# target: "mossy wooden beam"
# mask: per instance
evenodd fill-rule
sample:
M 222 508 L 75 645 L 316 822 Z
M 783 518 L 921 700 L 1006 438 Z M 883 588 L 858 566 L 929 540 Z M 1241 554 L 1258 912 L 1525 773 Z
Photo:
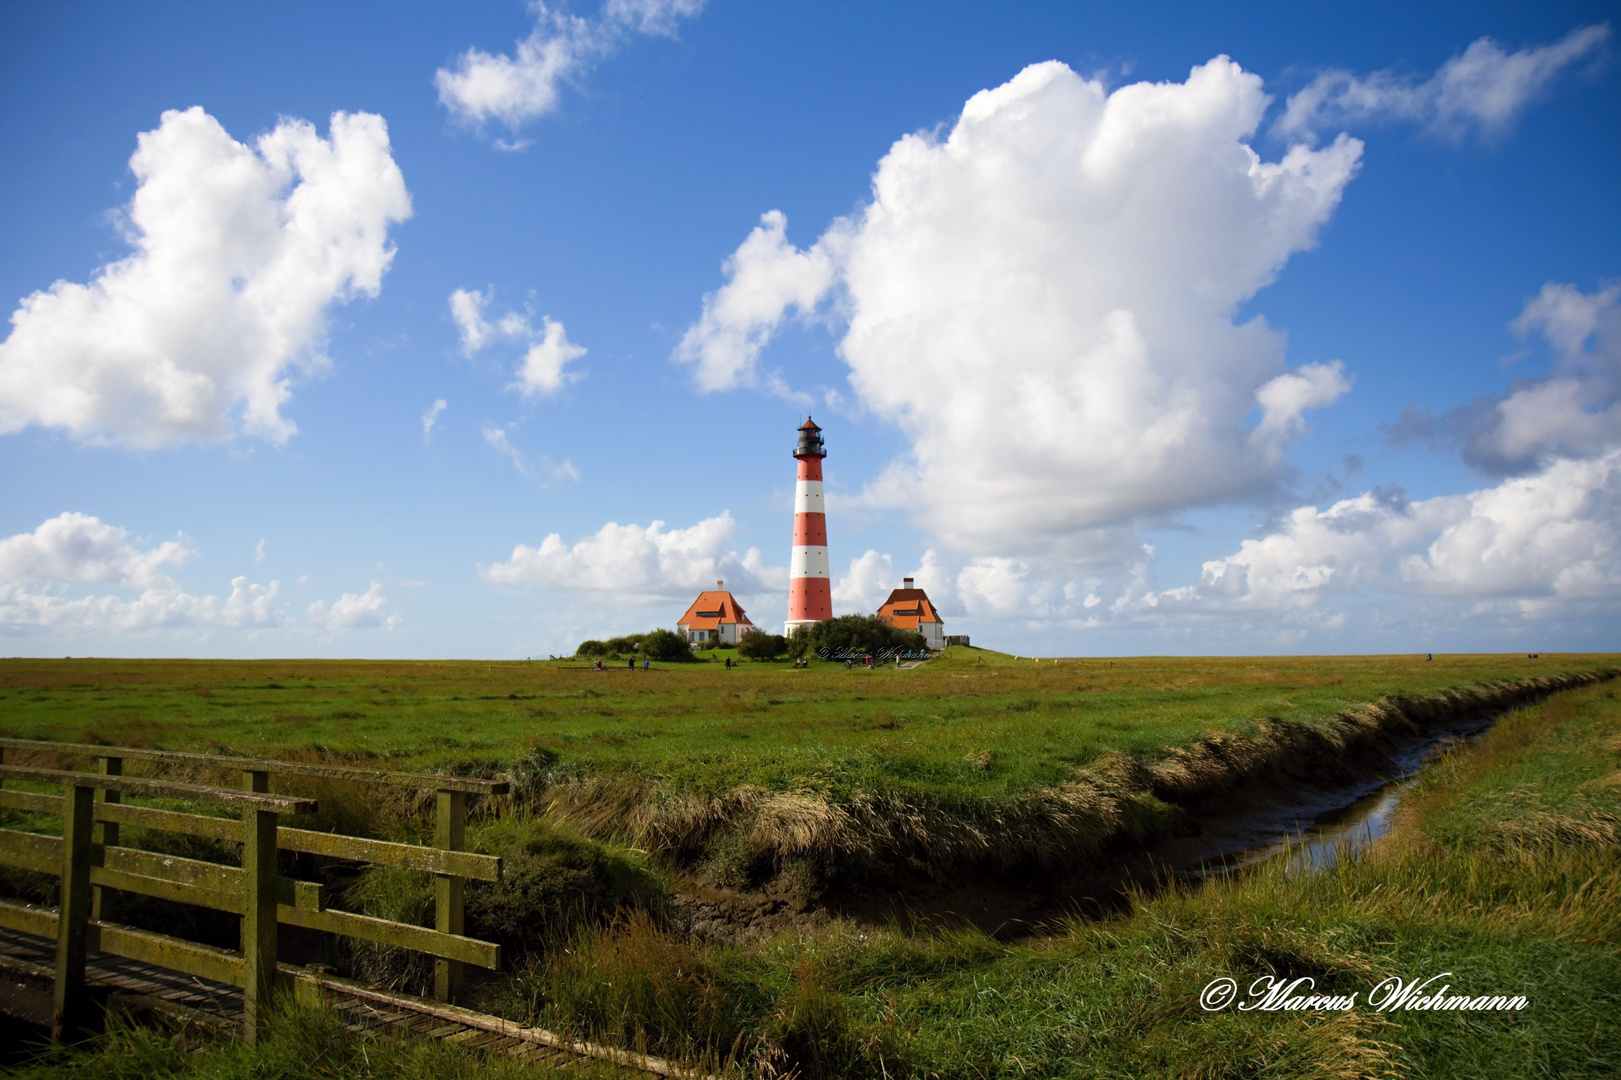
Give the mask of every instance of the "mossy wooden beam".
M 96 815 L 93 808 L 93 842 L 105 846 L 116 846 L 119 842 L 119 823 Z M 111 908 L 115 901 L 100 885 L 93 882 L 90 918 L 96 922 L 112 916 Z M 95 800 L 97 806 L 120 804 L 122 793 L 104 788 L 96 789 Z M 122 758 L 105 756 L 100 759 L 101 772 L 105 775 L 117 776 L 122 774 Z
M 250 1047 L 256 1044 L 268 1019 L 276 972 L 278 943 L 278 914 L 276 898 L 277 866 L 277 817 L 273 811 L 250 806 L 243 810 L 243 842 L 240 895 L 242 899 L 241 948 L 244 962 L 243 977 L 244 1008 L 243 1038 Z M 249 775 L 255 786 L 259 786 L 259 778 Z
M 493 882 L 501 879 L 502 859 L 494 856 L 280 826 L 278 830 L 278 847 L 287 850 Z M 94 809 L 95 821 L 143 827 L 235 843 L 241 843 L 241 821 L 130 804 L 98 803 Z M 61 814 L 61 796 L 0 789 L 0 807 L 20 809 L 56 816 Z
M 452 874 L 440 873 L 435 876 L 435 929 L 442 933 L 461 936 L 464 930 L 465 879 Z M 446 851 L 459 850 L 465 846 L 466 793 L 440 790 L 437 794 L 435 846 Z M 435 964 L 435 999 L 451 1003 L 458 996 L 463 979 L 461 964 L 454 959 L 438 959 Z
M 242 837 L 240 819 L 222 818 L 130 804 L 101 804 L 96 807 L 96 820 L 112 822 L 236 843 L 240 843 Z
M 57 936 L 58 917 L 54 909 L 21 904 L 9 901 L 0 901 L 0 927 L 41 937 L 53 939 Z
M 213 862 L 130 848 L 104 848 L 99 846 L 92 846 L 91 859 L 93 865 L 107 870 L 170 880 L 196 888 L 216 892 L 239 892 L 242 887 L 240 868 Z
M 233 789 L 139 778 L 0 764 L 0 779 L 13 779 L 67 785 L 80 785 L 93 790 L 98 787 L 125 793 L 185 799 L 282 813 L 303 814 L 314 813 L 318 808 L 318 800 Z
M 60 1042 L 88 1020 L 88 1002 L 85 992 L 86 927 L 91 903 L 89 872 L 94 787 L 69 785 L 64 792 L 63 837 L 57 841 L 59 852 L 59 897 L 51 1037 Z
M 0 789 L 0 808 L 9 808 L 60 816 L 62 796 L 11 789 Z
M 62 868 L 62 838 L 18 830 L 0 829 L 0 864 L 52 875 L 60 875 Z
M 230 985 L 241 986 L 244 980 L 244 962 L 240 955 L 232 951 L 113 923 L 90 924 L 87 935 L 90 946 L 98 951 L 194 975 Z
M 337 834 L 284 827 L 278 830 L 278 844 L 282 849 L 456 876 L 483 881 L 500 881 L 503 862 L 500 857 L 439 848 L 344 836 Z
M 115 756 L 123 759 L 195 764 L 206 767 L 247 771 L 261 771 L 280 776 L 299 776 L 380 784 L 426 790 L 443 790 L 486 795 L 506 794 L 510 786 L 507 782 L 427 774 L 405 773 L 264 759 L 174 751 L 7 738 L 0 738 L 0 750 L 34 750 L 95 757 Z
M 242 915 L 243 870 L 238 867 L 122 847 L 108 847 L 92 843 L 89 848 L 91 886 L 107 887 Z M 63 838 L 11 830 L 0 830 L 0 863 L 44 873 L 60 874 Z M 323 885 L 278 877 L 274 885 L 278 903 L 317 912 L 325 907 Z
M 278 909 L 278 918 L 283 923 L 371 941 L 419 952 L 439 958 L 454 960 L 493 970 L 500 967 L 502 949 L 499 945 L 464 936 L 441 933 L 435 930 L 337 910 L 309 911 L 284 906 Z
M 243 892 L 240 882 L 241 869 L 232 867 L 223 867 L 237 874 L 235 889 L 221 890 L 160 877 L 93 867 L 90 879 L 92 885 L 223 911 L 239 915 L 244 914 Z M 322 911 L 325 906 L 324 886 L 318 883 L 276 878 L 275 891 L 279 905 L 310 911 Z

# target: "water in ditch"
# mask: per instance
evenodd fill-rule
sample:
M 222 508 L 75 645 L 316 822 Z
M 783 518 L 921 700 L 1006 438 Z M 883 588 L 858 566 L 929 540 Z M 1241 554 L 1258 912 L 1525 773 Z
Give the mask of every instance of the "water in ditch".
M 1494 717 L 1460 729 L 1442 733 L 1393 757 L 1391 771 L 1370 790 L 1361 791 L 1344 804 L 1323 809 L 1321 799 L 1301 809 L 1295 821 L 1269 841 L 1230 851 L 1202 860 L 1201 872 L 1208 877 L 1234 872 L 1277 859 L 1286 859 L 1288 873 L 1316 873 L 1331 868 L 1339 859 L 1356 857 L 1390 831 L 1404 794 L 1413 786 L 1419 775 L 1449 753 L 1477 740 L 1488 730 Z

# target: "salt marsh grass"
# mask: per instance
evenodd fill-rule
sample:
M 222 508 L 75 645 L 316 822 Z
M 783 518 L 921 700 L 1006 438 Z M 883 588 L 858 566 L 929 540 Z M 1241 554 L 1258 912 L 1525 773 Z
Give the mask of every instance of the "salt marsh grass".
M 916 672 L 685 665 L 668 671 L 596 673 L 575 664 L 0 662 L 0 717 L 7 734 L 357 761 L 511 775 L 518 794 L 475 808 L 469 841 L 508 858 L 508 881 L 469 902 L 469 917 L 509 944 L 516 971 L 482 989 L 481 1006 L 520 1019 L 733 1072 L 798 1077 L 1500 1077 L 1605 1075 L 1621 1057 L 1621 854 L 1621 708 L 1612 685 L 1558 675 L 1614 667 L 1616 657 L 1301 658 L 1034 662 L 958 649 Z M 818 888 L 853 870 L 941 877 L 969 868 L 1033 879 L 1175 825 L 1186 803 L 1246 785 L 1338 766 L 1363 748 L 1469 710 L 1509 710 L 1484 740 L 1431 768 L 1408 796 L 1394 832 L 1371 851 L 1310 875 L 1287 872 L 1283 859 L 1229 878 L 1136 892 L 1109 916 L 1071 919 L 1023 941 L 1000 940 L 951 920 L 887 926 L 831 919 L 812 932 L 707 942 L 689 935 L 668 897 L 695 884 Z M 1310 976 L 1321 993 L 1361 993 L 1386 975 L 1428 976 L 1447 970 L 1456 989 L 1527 996 L 1522 1014 L 1204 1012 L 1198 991 L 1213 977 Z M 234 1076 L 247 1058 L 229 1046 L 169 1050 L 176 1036 L 128 1032 L 54 1066 L 92 1076 Z M 336 825 L 403 838 L 426 831 L 426 818 L 411 801 L 333 800 Z M 452 1050 L 367 1045 L 401 1075 L 496 1075 L 504 1068 Z M 370 1076 L 316 1017 L 297 1014 L 284 1028 L 288 1060 L 331 1062 Z M 359 906 L 418 911 L 420 889 L 380 877 L 353 884 Z

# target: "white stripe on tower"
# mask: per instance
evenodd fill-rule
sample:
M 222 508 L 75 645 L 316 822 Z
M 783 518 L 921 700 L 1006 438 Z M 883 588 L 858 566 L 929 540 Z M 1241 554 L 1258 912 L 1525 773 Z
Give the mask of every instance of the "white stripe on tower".
M 824 514 L 823 486 L 821 480 L 798 480 L 796 483 L 795 514 L 811 513 Z
M 805 546 L 796 545 L 792 550 L 790 568 L 790 579 L 805 577 L 830 578 L 827 547 Z

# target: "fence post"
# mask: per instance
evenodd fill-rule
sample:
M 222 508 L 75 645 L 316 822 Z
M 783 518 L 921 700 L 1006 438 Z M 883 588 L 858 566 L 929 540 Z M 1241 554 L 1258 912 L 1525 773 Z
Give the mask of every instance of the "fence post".
M 69 783 L 64 790 L 62 851 L 63 855 L 58 912 L 58 935 L 53 996 L 52 1037 L 59 1042 L 84 1022 L 85 1002 L 86 921 L 89 913 L 90 848 L 94 789 Z
M 275 982 L 278 954 L 277 916 L 275 882 L 277 867 L 277 813 L 248 807 L 243 813 L 244 839 L 242 854 L 244 906 L 240 929 L 240 945 L 244 960 L 244 1007 L 243 1037 L 248 1046 L 255 1046 L 267 1015 Z M 265 793 L 269 791 L 269 775 L 267 771 L 247 770 L 243 774 L 243 787 L 251 791 Z
M 244 912 L 241 924 L 242 950 L 244 961 L 244 1041 L 250 1046 L 255 1044 L 268 1014 L 277 968 L 277 903 L 276 890 L 277 812 L 250 807 L 243 812 L 244 838 L 242 860 L 244 888 Z
M 439 790 L 437 794 L 435 846 L 445 850 L 463 850 L 465 839 L 466 797 L 465 792 Z M 441 874 L 435 877 L 435 927 L 439 932 L 460 935 L 464 934 L 464 879 L 458 876 Z M 462 980 L 462 962 L 439 958 L 435 963 L 434 993 L 437 1000 L 451 1002 L 459 992 Z
M 98 923 L 110 915 L 110 891 L 96 885 L 92 890 L 90 918 Z M 93 841 L 104 847 L 119 845 L 119 825 L 114 822 L 95 823 L 93 831 Z M 101 757 L 100 762 L 103 775 L 115 776 L 122 775 L 122 757 Z M 121 793 L 104 789 L 96 789 L 95 798 L 98 802 L 110 804 L 121 803 Z

